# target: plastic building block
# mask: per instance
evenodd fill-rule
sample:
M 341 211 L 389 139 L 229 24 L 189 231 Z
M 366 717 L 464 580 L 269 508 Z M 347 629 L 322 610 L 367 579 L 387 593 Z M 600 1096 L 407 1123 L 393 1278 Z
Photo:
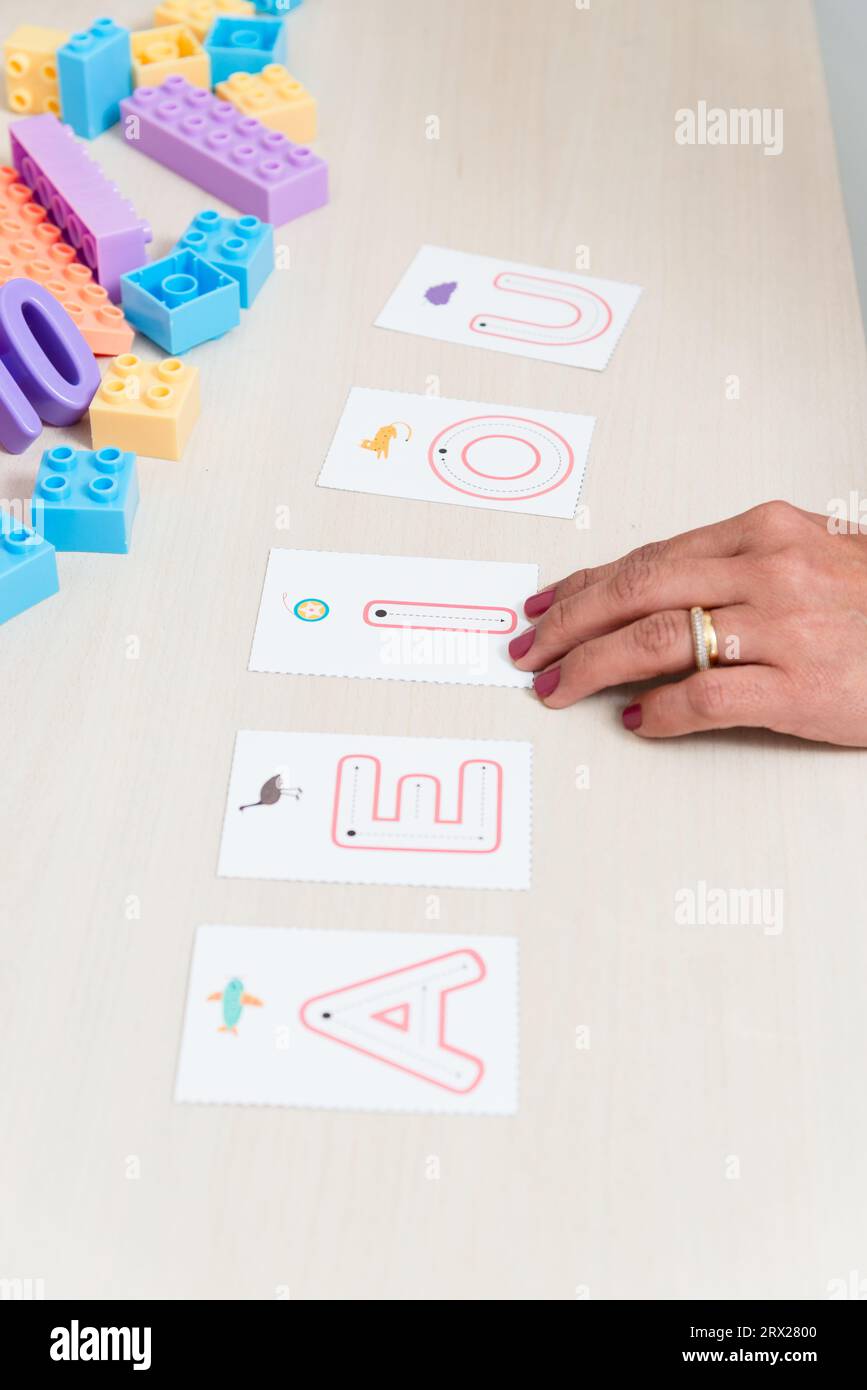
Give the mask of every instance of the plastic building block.
M 19 115 L 36 114 L 48 111 L 60 115 L 60 107 L 56 55 L 58 48 L 67 42 L 69 35 L 67 31 L 21 24 L 6 41 L 4 48 L 4 60 L 7 88 L 7 101 L 10 109 Z
M 125 315 L 135 327 L 171 354 L 179 354 L 201 343 L 220 336 L 240 323 L 240 293 L 237 281 L 191 250 L 182 249 L 122 277 L 122 298 Z
M 124 354 L 112 362 L 89 409 L 93 449 L 115 446 L 141 455 L 179 460 L 200 412 L 198 369 L 170 357 L 157 363 L 145 363 L 133 354 Z
M 105 289 L 94 282 L 90 270 L 78 260 L 72 247 L 62 240 L 60 229 L 49 221 L 47 212 L 31 198 L 29 189 L 18 181 L 17 171 L 8 167 L 0 167 L 0 286 L 13 278 L 25 278 L 40 284 L 59 302 L 76 325 L 94 354 L 114 356 L 129 351 L 135 331 L 125 320 L 120 309 L 112 304 Z
M 166 0 L 156 10 L 154 20 L 156 25 L 182 24 L 195 34 L 198 39 L 203 42 L 216 18 L 222 15 L 244 16 L 255 14 L 255 6 L 248 0 Z
M 23 278 L 10 280 L 0 287 L 0 443 L 11 452 L 20 453 L 41 434 L 41 420 L 54 425 L 70 425 L 82 417 L 100 381 L 95 358 L 75 324 L 57 300 L 38 283 Z
M 108 181 L 69 129 L 52 115 L 46 114 L 14 122 L 9 126 L 13 162 L 22 179 L 88 267 L 113 300 L 120 299 L 120 275 L 145 263 L 146 247 L 152 236 L 149 224 L 138 217 L 132 205 L 121 195 L 115 184 Z
M 300 6 L 303 0 L 254 0 L 256 10 L 260 13 L 275 14 L 283 15 Z
M 175 247 L 175 251 L 190 250 L 236 281 L 239 287 L 241 307 L 246 309 L 250 307 L 274 266 L 273 227 L 252 216 L 243 216 L 237 219 L 227 218 L 212 210 L 206 210 L 197 215 Z
M 184 76 L 192 85 L 210 89 L 211 83 L 210 59 L 196 36 L 181 24 L 164 26 L 131 34 L 133 86 L 158 85 L 167 77 L 174 74 Z
M 58 49 L 57 58 L 61 105 L 64 119 L 82 138 L 93 138 L 116 123 L 119 118 L 119 101 L 132 91 L 132 74 L 129 31 L 108 18 L 100 18 L 95 21 L 89 30 L 73 34 L 67 43 Z
M 216 19 L 205 40 L 205 48 L 211 59 L 212 80 L 215 84 L 225 80 L 238 71 L 258 72 L 270 64 L 285 63 L 287 54 L 286 30 L 282 19 L 265 16 L 239 18 L 224 16 Z
M 217 84 L 216 91 L 219 97 L 229 102 L 245 115 L 255 118 L 270 129 L 279 131 L 296 143 L 307 144 L 315 138 L 317 130 L 317 102 L 304 87 L 281 64 L 271 64 L 259 73 L 236 72 L 225 81 Z
M 122 133 L 127 142 L 241 211 L 277 226 L 325 204 L 328 199 L 328 172 L 326 163 L 305 147 L 292 144 L 286 137 L 237 112 L 233 106 L 187 84 L 181 77 L 170 77 L 158 88 L 140 88 L 122 103 Z
M 54 547 L 33 529 L 18 524 L 7 513 L 0 514 L 0 624 L 29 608 L 58 591 L 59 585 Z
M 31 506 L 33 527 L 59 551 L 78 551 L 125 554 L 129 549 L 132 526 L 139 502 L 139 488 L 134 454 L 115 447 L 106 447 L 96 452 L 58 446 L 43 453 Z

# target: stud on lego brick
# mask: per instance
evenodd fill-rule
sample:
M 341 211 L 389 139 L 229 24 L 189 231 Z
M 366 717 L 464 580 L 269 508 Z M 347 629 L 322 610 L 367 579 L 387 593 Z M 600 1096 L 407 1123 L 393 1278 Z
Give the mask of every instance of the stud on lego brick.
M 264 68 L 260 73 L 236 72 L 225 81 L 217 84 L 216 91 L 220 98 L 229 102 L 244 115 L 255 118 L 270 129 L 279 131 L 296 143 L 306 144 L 315 139 L 317 128 L 317 105 L 310 93 L 281 64 L 273 64 Z
M 9 452 L 20 453 L 41 434 L 41 421 L 55 425 L 70 425 L 82 417 L 100 381 L 96 361 L 75 323 L 51 294 L 39 284 L 26 279 L 12 279 L 0 287 L 0 442 Z
M 151 229 L 91 159 L 69 128 L 47 113 L 13 122 L 9 128 L 14 166 L 39 203 L 48 210 L 50 217 L 114 301 L 120 299 L 120 275 L 146 262 L 146 245 L 151 239 Z
M 133 86 L 159 85 L 166 77 L 175 74 L 182 76 L 192 85 L 208 89 L 211 85 L 210 59 L 196 36 L 181 23 L 133 33 L 131 39 Z
M 94 354 L 114 356 L 128 351 L 132 345 L 134 332 L 119 309 L 111 303 L 105 288 L 94 283 L 91 271 L 78 260 L 72 247 L 62 240 L 60 230 L 49 220 L 46 210 L 35 202 L 13 168 L 0 167 L 0 286 L 13 278 L 30 279 L 40 284 L 61 304 L 78 328 Z
M 139 491 L 135 455 L 112 446 L 95 451 L 74 449 L 68 446 L 57 446 L 43 453 L 31 504 L 32 526 L 59 551 L 79 551 L 126 554 L 129 549 L 132 527 L 139 500 Z
M 241 308 L 249 309 L 274 266 L 273 227 L 255 217 L 245 216 L 235 219 L 224 217 L 213 210 L 205 210 L 196 216 L 174 249 L 178 251 L 185 249 L 192 251 L 238 283 Z
M 224 16 L 215 20 L 205 40 L 205 48 L 211 59 L 212 80 L 215 84 L 225 80 L 238 71 L 258 72 L 270 64 L 285 63 L 287 54 L 286 32 L 282 18 L 259 16 L 243 18 Z
M 255 6 L 248 0 L 166 0 L 155 10 L 154 21 L 156 25 L 183 24 L 203 43 L 215 19 L 221 15 L 250 16 L 255 14 Z
M 122 103 L 121 133 L 128 143 L 236 208 L 278 226 L 325 204 L 328 199 L 328 172 L 326 163 L 306 147 L 293 144 L 278 132 L 269 130 L 256 120 L 240 115 L 232 105 L 189 85 L 180 77 L 170 77 L 158 88 L 140 88 Z
M 284 15 L 300 6 L 303 0 L 254 0 L 256 10 L 260 13 Z
M 0 624 L 8 620 L 57 592 L 59 585 L 54 547 L 33 529 L 16 523 L 8 513 L 0 513 Z
M 56 56 L 58 48 L 67 42 L 69 35 L 67 31 L 31 25 L 20 25 L 6 41 L 4 47 L 4 63 L 6 76 L 7 104 L 12 111 L 19 115 L 38 114 L 46 111 L 60 115 L 60 105 Z
M 200 411 L 198 369 L 175 358 L 164 359 L 159 362 L 144 362 L 133 354 L 124 354 L 111 363 L 90 408 L 91 435 L 94 449 L 112 446 L 144 456 L 180 460 Z
M 132 91 L 132 73 L 129 31 L 109 18 L 99 18 L 87 30 L 75 33 L 56 53 L 63 118 L 80 137 L 93 138 L 116 123 L 119 118 L 119 101 Z
M 184 249 L 122 276 L 122 302 L 125 316 L 137 329 L 172 354 L 179 354 L 203 342 L 221 336 L 240 322 L 240 295 L 238 282 L 190 249 Z

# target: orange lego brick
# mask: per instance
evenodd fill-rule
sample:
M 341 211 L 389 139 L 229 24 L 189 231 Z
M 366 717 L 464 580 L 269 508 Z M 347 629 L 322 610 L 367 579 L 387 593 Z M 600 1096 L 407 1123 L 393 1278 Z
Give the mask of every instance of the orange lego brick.
M 173 24 L 131 34 L 131 55 L 134 88 L 141 86 L 159 86 L 168 76 L 179 75 L 185 78 L 191 85 L 211 89 L 211 70 L 210 57 L 195 34 L 182 24 Z
M 56 60 L 57 49 L 68 42 L 70 35 L 65 31 L 31 25 L 20 25 L 6 41 L 4 47 L 4 61 L 7 89 L 7 102 L 10 109 L 20 115 L 31 115 L 49 112 L 59 116 L 61 111 Z
M 267 127 L 279 131 L 298 144 L 306 145 L 315 139 L 317 131 L 317 103 L 308 91 L 280 64 L 271 64 L 258 73 L 237 72 L 215 86 L 216 94 L 233 105 L 245 115 L 254 117 Z
M 145 362 L 129 352 L 118 357 L 110 364 L 89 409 L 93 449 L 112 446 L 141 455 L 179 460 L 200 412 L 198 369 L 175 358 L 166 358 L 158 362 Z
M 180 24 L 189 29 L 199 41 L 203 42 L 215 19 L 222 16 L 250 16 L 256 13 L 256 6 L 246 0 L 166 0 L 156 9 L 154 21 L 157 26 Z
M 39 283 L 57 299 L 77 325 L 94 354 L 112 356 L 129 351 L 135 333 L 119 308 L 113 305 L 106 290 L 95 282 L 89 269 L 78 260 L 72 247 L 65 242 L 59 229 L 49 220 L 47 211 L 33 201 L 29 189 L 19 181 L 17 171 L 10 167 L 0 167 L 0 285 L 14 278 L 26 278 Z

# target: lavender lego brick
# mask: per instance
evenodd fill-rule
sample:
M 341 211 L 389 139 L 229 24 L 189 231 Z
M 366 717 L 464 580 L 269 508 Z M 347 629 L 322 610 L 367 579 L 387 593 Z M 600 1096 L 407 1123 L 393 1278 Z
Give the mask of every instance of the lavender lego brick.
M 13 162 L 22 179 L 85 264 L 116 303 L 120 298 L 120 277 L 124 272 L 140 267 L 146 260 L 146 246 L 152 235 L 150 227 L 89 157 L 69 127 L 64 125 L 52 114 L 42 114 L 13 122 L 9 128 Z
M 324 205 L 328 200 L 328 172 L 326 163 L 306 147 L 293 144 L 285 136 L 240 113 L 234 107 L 176 75 L 167 78 L 159 88 L 142 87 L 121 103 L 121 132 L 128 143 L 235 208 L 278 226 Z

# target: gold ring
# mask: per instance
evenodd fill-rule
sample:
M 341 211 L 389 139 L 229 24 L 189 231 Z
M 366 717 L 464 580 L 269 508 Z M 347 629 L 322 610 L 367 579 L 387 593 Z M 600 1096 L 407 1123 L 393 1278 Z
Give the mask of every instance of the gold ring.
M 710 613 L 706 610 L 703 611 L 703 625 L 704 635 L 708 653 L 709 664 L 713 666 L 717 664 L 719 657 L 719 650 L 717 634 Z
M 718 662 L 719 652 L 717 636 L 710 613 L 700 606 L 693 606 L 690 610 L 690 620 L 696 669 L 705 671 Z

